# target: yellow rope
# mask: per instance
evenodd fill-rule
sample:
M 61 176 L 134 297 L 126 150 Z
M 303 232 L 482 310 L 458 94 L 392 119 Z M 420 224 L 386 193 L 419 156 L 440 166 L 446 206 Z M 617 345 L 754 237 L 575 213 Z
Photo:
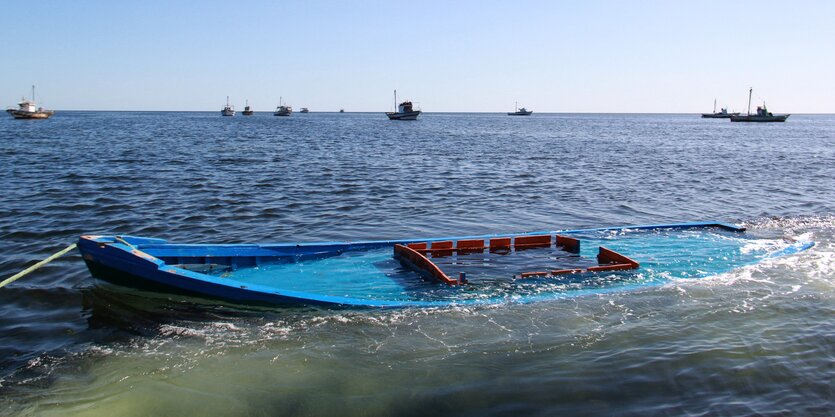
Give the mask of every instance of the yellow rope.
M 76 243 L 73 243 L 66 248 L 35 264 L 24 270 L 5 280 L 0 283 L 0 288 L 1 288 L 34 271 L 52 261 L 62 256 L 68 252 L 76 248 Z

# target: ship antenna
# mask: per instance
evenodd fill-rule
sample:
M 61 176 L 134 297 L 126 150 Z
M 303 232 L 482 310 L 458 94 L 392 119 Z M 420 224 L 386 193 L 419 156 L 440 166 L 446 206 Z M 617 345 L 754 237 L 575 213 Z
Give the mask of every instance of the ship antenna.
M 396 88 L 394 91 L 394 111 L 397 112 L 397 103 L 396 92 Z
M 749 88 L 749 93 L 748 110 L 748 115 L 750 115 L 751 100 L 752 92 L 752 87 Z

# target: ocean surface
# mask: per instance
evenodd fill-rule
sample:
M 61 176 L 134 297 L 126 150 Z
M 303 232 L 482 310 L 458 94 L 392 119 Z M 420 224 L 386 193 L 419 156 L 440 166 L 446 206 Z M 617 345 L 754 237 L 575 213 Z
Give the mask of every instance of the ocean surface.
M 382 113 L 311 113 L 279 118 L 267 113 L 229 118 L 214 112 L 60 112 L 46 121 L 0 120 L 0 280 L 73 243 L 82 233 L 154 236 L 177 242 L 298 242 L 450 236 L 688 221 L 715 220 L 745 225 L 754 234 L 815 240 L 816 246 L 809 251 L 701 279 L 674 279 L 664 285 L 534 303 L 422 309 L 364 310 L 247 307 L 196 298 L 139 292 L 94 280 L 76 251 L 0 290 L 0 415 L 93 416 L 381 416 L 402 415 L 503 416 L 507 415 L 694 416 L 835 416 L 835 115 L 793 115 L 785 124 L 748 124 L 669 114 L 536 114 L 524 118 L 497 114 L 424 114 L 415 122 L 388 121 Z

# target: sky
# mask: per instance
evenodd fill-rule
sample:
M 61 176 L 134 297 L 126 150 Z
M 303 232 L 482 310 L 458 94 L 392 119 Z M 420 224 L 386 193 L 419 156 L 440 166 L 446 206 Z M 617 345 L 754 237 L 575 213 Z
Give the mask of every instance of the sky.
M 12 106 L 36 84 L 38 105 L 61 110 L 150 110 L 181 111 L 220 110 L 227 98 L 240 110 L 247 99 L 256 111 L 273 111 L 281 98 L 295 108 L 308 107 L 313 111 L 391 111 L 395 88 L 400 99 L 411 99 L 427 112 L 510 112 L 516 103 L 538 112 L 710 113 L 714 99 L 736 111 L 746 111 L 749 87 L 754 87 L 754 103 L 765 101 L 774 113 L 835 113 L 835 1 L 557 1 L 326 1 L 322 0 L 266 1 L 72 1 L 40 0 L 36 2 L 7 1 L 0 7 L 0 105 Z

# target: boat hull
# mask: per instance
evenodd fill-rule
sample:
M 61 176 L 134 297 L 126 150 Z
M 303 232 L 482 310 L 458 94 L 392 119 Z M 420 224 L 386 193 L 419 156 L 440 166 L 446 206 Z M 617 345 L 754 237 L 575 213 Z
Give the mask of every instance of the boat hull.
M 418 116 L 423 112 L 420 111 L 414 111 L 410 112 L 389 112 L 385 113 L 390 120 L 416 120 Z
M 466 298 L 482 288 L 490 288 L 486 280 L 462 292 L 456 292 L 461 286 L 448 287 L 436 282 L 415 282 L 421 279 L 397 265 L 381 270 L 383 264 L 395 262 L 398 246 L 428 241 L 433 247 L 424 251 L 432 260 L 441 264 L 447 251 L 461 251 L 454 259 L 465 256 L 463 242 L 490 241 L 489 249 L 484 247 L 473 250 L 494 261 L 505 254 L 494 254 L 493 241 L 521 242 L 546 237 L 558 232 L 534 232 L 520 235 L 467 236 L 458 238 L 418 239 L 383 241 L 224 245 L 172 244 L 160 239 L 125 236 L 82 236 L 78 242 L 78 249 L 93 276 L 118 285 L 163 292 L 193 295 L 242 303 L 278 305 L 295 304 L 343 307 L 418 307 L 483 304 L 493 304 L 510 300 L 517 302 L 531 302 L 554 298 L 541 295 L 540 287 L 526 295 L 485 293 L 473 298 Z M 653 243 L 666 242 L 664 233 L 697 233 L 690 230 L 716 229 L 723 233 L 740 234 L 743 228 L 720 223 L 683 223 L 675 224 L 560 231 L 564 235 L 581 236 L 599 233 L 608 244 L 619 245 L 610 237 L 644 233 L 656 239 Z M 592 281 L 600 274 L 630 274 L 619 270 L 616 265 L 606 265 L 581 270 L 576 269 L 553 271 L 547 279 L 556 280 L 558 274 L 582 272 L 572 282 L 586 279 Z M 389 287 L 379 286 L 380 296 L 368 293 L 376 290 L 363 287 L 365 278 L 370 276 L 355 271 L 371 271 Z M 609 286 L 612 277 L 602 275 L 598 290 L 623 289 L 627 286 Z M 785 246 L 780 254 L 794 253 L 811 247 L 812 243 Z M 407 297 L 387 293 L 393 286 L 415 292 Z M 519 277 L 546 280 L 538 277 L 545 273 L 520 271 Z M 537 251 L 517 248 L 508 259 Z M 456 239 L 458 249 L 434 249 L 436 245 L 450 244 Z M 633 277 L 649 274 L 657 265 L 633 272 Z M 625 237 L 620 249 L 637 249 Z M 728 241 L 728 236 L 708 243 L 706 247 Z M 692 260 L 686 258 L 682 264 L 684 268 L 692 268 Z M 546 243 L 545 251 L 555 250 L 552 244 Z M 571 262 L 584 258 L 569 254 Z M 507 277 L 502 283 L 498 288 L 507 288 Z M 513 281 L 525 286 L 529 281 Z M 267 277 L 251 274 L 270 273 Z M 631 269 L 639 268 L 636 261 Z M 664 255 L 654 252 L 653 257 Z
M 47 119 L 55 113 L 52 111 L 39 111 L 33 112 L 10 109 L 6 111 L 14 118 L 17 119 Z
M 512 116 L 528 116 L 532 114 L 534 112 L 532 111 L 529 111 L 525 112 L 508 112 L 507 115 Z
M 730 117 L 732 122 L 756 122 L 760 123 L 777 122 L 785 122 L 790 115 L 789 113 L 785 115 L 762 116 L 756 115 L 746 115 L 734 116 Z
M 701 114 L 702 119 L 703 118 L 724 119 L 730 119 L 731 117 L 739 115 L 739 113 L 729 113 L 725 114 L 721 113 L 705 113 Z

